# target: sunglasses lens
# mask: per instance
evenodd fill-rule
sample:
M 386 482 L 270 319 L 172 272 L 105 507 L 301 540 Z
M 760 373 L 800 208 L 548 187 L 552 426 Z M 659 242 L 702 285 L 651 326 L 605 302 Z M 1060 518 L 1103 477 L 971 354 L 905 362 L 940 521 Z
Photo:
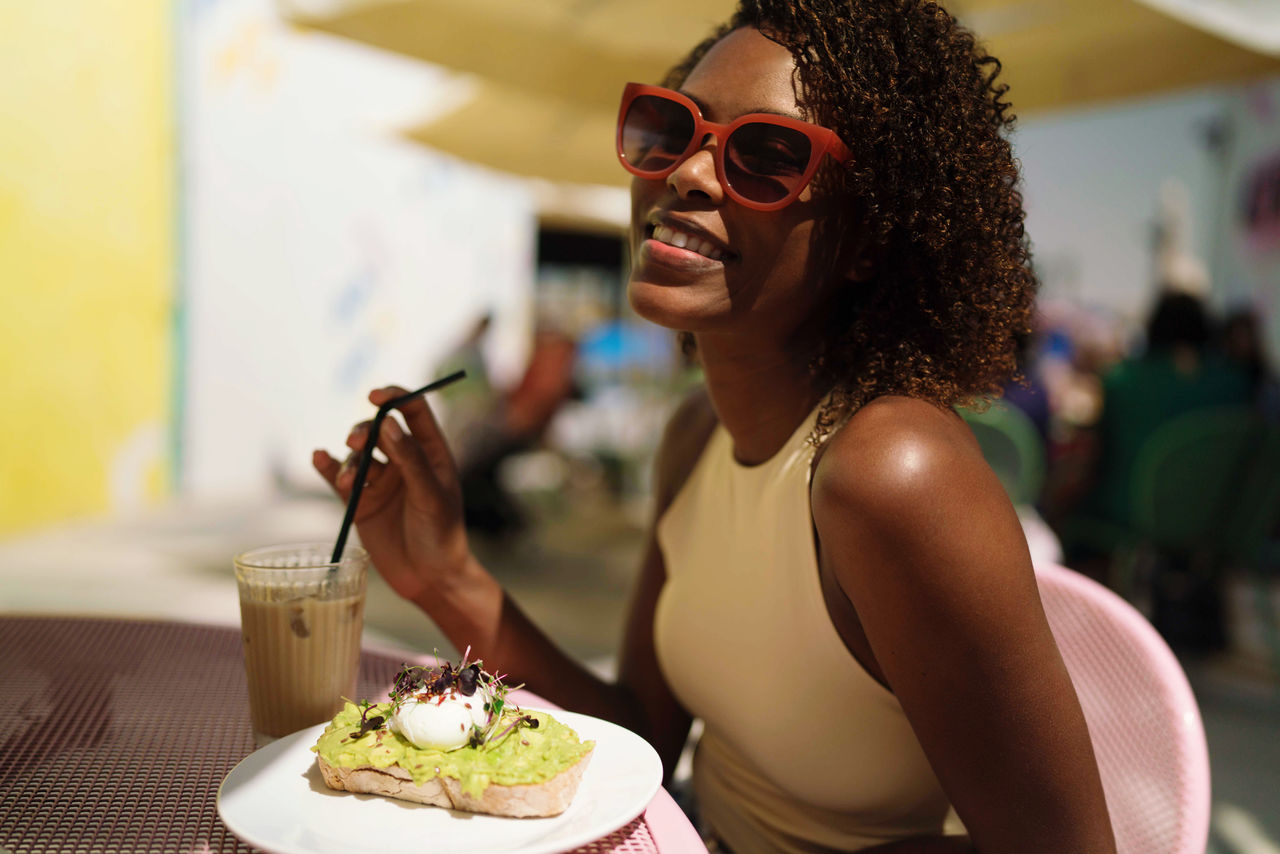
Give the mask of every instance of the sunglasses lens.
M 725 175 L 730 186 L 743 197 L 759 203 L 771 203 L 781 200 L 799 188 L 809 167 L 813 154 L 813 145 L 808 136 L 798 130 L 764 122 L 751 122 L 735 130 L 727 142 L 724 157 Z
M 623 156 L 631 167 L 642 172 L 660 172 L 675 163 L 688 147 L 694 132 L 694 117 L 687 107 L 680 103 L 666 98 L 642 94 L 632 101 L 622 121 L 621 143 Z

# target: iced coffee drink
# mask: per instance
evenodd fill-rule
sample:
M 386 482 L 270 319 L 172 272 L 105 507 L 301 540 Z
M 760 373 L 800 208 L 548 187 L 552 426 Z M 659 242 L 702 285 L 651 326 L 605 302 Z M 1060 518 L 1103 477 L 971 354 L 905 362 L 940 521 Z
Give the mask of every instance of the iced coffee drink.
M 354 698 L 359 664 L 368 556 L 360 547 L 346 546 L 341 563 L 330 563 L 329 546 L 322 543 L 264 548 L 242 554 L 235 559 L 251 717 L 256 741 L 261 743 L 331 719 L 343 705 L 343 698 Z

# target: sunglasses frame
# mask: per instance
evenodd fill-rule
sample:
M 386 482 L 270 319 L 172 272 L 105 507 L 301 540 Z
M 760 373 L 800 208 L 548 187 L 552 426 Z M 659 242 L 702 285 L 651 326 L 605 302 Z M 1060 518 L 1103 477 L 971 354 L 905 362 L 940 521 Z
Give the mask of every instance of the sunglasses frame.
M 666 178 L 703 146 L 708 135 L 715 137 L 717 144 L 712 153 L 716 176 L 727 195 L 742 206 L 761 211 L 772 211 L 785 207 L 796 199 L 812 179 L 824 157 L 829 155 L 842 165 L 852 159 L 851 152 L 832 130 L 794 118 L 767 113 L 745 114 L 728 123 L 718 123 L 705 120 L 697 103 L 683 93 L 662 87 L 631 82 L 625 86 L 618 114 L 615 143 L 617 156 L 625 169 L 638 177 L 655 180 Z M 725 172 L 724 160 L 727 140 L 741 127 L 752 123 L 762 123 L 790 129 L 806 136 L 811 144 L 810 161 L 796 185 L 784 198 L 771 202 L 760 202 L 746 197 L 732 187 Z M 654 96 L 678 103 L 689 110 L 694 120 L 694 131 L 687 146 L 670 165 L 660 170 L 648 171 L 640 169 L 626 159 L 623 146 L 624 121 L 633 102 L 640 96 Z

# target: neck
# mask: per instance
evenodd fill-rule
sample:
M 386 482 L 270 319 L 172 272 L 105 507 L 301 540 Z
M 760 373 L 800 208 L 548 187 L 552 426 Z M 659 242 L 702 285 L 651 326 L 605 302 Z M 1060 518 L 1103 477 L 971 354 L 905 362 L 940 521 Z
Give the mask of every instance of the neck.
M 710 398 L 719 419 L 733 440 L 735 459 L 746 465 L 762 463 L 778 452 L 821 398 L 823 390 L 815 387 L 809 368 L 811 355 L 806 352 L 731 347 L 728 342 L 712 336 L 698 336 L 697 343 Z

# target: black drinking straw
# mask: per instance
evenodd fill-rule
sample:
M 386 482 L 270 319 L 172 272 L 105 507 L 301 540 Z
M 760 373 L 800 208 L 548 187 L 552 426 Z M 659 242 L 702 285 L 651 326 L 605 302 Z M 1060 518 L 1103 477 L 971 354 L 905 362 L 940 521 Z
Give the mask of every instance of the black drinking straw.
M 377 441 L 381 424 L 390 411 L 425 393 L 440 389 L 466 376 L 465 371 L 459 370 L 416 390 L 389 400 L 380 406 L 370 426 L 364 449 L 359 462 L 355 479 L 330 563 L 338 564 L 341 560 L 345 545 L 367 475 Z

